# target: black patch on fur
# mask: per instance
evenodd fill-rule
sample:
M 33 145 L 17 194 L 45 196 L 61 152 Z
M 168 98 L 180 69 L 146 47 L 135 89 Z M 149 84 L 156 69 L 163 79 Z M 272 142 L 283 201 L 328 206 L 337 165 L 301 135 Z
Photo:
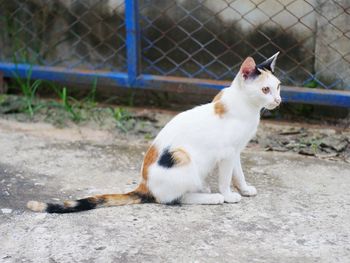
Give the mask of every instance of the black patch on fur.
M 180 198 L 178 198 L 170 202 L 166 203 L 166 205 L 173 206 L 181 206 L 181 203 Z
M 250 78 L 254 79 L 260 75 L 261 73 L 257 68 L 257 66 L 254 71 L 254 73 L 253 71 L 249 77 Z
M 169 148 L 166 148 L 163 152 L 158 161 L 158 164 L 163 167 L 167 168 L 171 168 L 172 167 L 176 164 L 174 159 L 173 159 L 172 155 L 169 151 Z
M 97 203 L 92 200 L 88 198 L 84 199 L 76 200 L 77 204 L 75 207 L 64 207 L 66 206 L 60 204 L 56 204 L 48 203 L 47 206 L 46 212 L 49 213 L 68 213 L 84 211 L 90 210 L 96 208 L 97 204 Z
M 267 70 L 272 72 L 273 73 L 271 66 L 271 65 L 275 58 L 273 57 L 272 57 L 257 65 L 256 67 L 263 70 Z
M 248 74 L 243 74 L 243 76 L 245 80 L 248 79 L 254 79 L 258 77 L 261 73 L 256 66 L 254 70 L 253 70 Z
M 141 199 L 141 203 L 155 203 L 156 201 L 153 195 L 149 194 L 140 193 L 138 192 L 133 192 L 135 193 L 131 193 L 135 196 Z

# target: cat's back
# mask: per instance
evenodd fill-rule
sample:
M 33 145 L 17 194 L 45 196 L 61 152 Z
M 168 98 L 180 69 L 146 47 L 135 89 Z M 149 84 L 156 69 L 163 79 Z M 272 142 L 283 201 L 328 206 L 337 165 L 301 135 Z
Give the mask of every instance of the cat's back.
M 220 145 L 242 149 L 255 133 L 259 122 L 259 116 L 248 116 L 242 115 L 243 111 L 241 104 L 238 98 L 231 98 L 227 96 L 227 90 L 225 89 L 226 94 L 220 101 L 225 104 L 225 112 L 216 110 L 216 102 L 209 103 L 192 108 L 177 115 L 163 128 L 155 139 L 155 143 L 162 147 L 167 147 L 170 145 L 197 145 L 197 147 L 216 147 Z M 229 107 L 227 106 L 229 102 L 233 102 L 234 107 L 234 111 L 231 112 Z
M 201 105 L 180 113 L 167 123 L 164 127 L 159 133 L 155 140 L 157 141 L 172 140 L 176 138 L 180 138 L 184 139 L 192 137 L 194 133 L 198 136 L 205 131 L 212 129 L 214 125 L 211 125 L 215 119 L 212 108 L 213 106 L 211 102 L 207 104 Z

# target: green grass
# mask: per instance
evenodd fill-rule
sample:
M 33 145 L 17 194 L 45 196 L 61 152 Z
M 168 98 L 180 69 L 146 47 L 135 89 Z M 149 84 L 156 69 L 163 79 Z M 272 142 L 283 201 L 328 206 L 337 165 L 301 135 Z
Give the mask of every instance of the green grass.
M 95 77 L 92 84 L 91 90 L 88 95 L 79 102 L 82 108 L 87 108 L 91 109 L 96 108 L 97 104 L 96 100 L 97 82 L 98 81 L 97 77 Z
M 116 126 L 124 132 L 128 132 L 130 124 L 130 120 L 132 119 L 130 112 L 125 109 L 121 107 L 117 107 L 112 110 L 113 118 L 114 118 L 116 122 Z
M 69 115 L 71 119 L 75 122 L 79 122 L 83 119 L 77 107 L 75 107 L 76 101 L 74 98 L 68 96 L 67 89 L 66 87 L 63 87 L 61 91 L 59 89 L 58 94 L 61 100 L 62 105 L 65 110 Z M 73 103 L 70 102 L 73 100 Z
M 26 74 L 24 78 L 20 77 L 17 72 L 13 72 L 14 78 L 14 84 L 16 88 L 19 88 L 22 96 L 23 103 L 20 103 L 24 105 L 18 108 L 18 112 L 27 112 L 32 119 L 36 111 L 43 108 L 56 107 L 61 107 L 66 112 L 71 120 L 75 122 L 79 122 L 84 119 L 81 113 L 81 109 L 85 108 L 90 109 L 96 108 L 97 104 L 95 99 L 96 97 L 97 81 L 97 77 L 92 84 L 92 88 L 90 92 L 86 97 L 81 100 L 77 100 L 73 97 L 69 96 L 67 87 L 56 84 L 52 82 L 49 82 L 38 79 L 36 80 L 32 80 L 32 67 L 30 67 Z M 42 86 L 46 86 L 57 94 L 58 98 L 60 101 L 59 103 L 53 100 L 51 101 L 45 101 L 37 99 L 37 94 L 39 90 Z
M 22 93 L 25 105 L 25 109 L 29 114 L 32 118 L 35 112 L 35 111 L 43 107 L 44 107 L 44 105 L 40 103 L 39 104 L 35 104 L 36 94 L 40 86 L 42 85 L 43 81 L 39 79 L 34 81 L 31 80 L 32 71 L 32 67 L 30 67 L 25 78 L 21 78 L 16 72 L 12 72 L 15 77 L 15 81 Z
M 54 83 L 48 83 L 49 87 L 56 93 L 61 103 L 52 103 L 50 104 L 56 107 L 60 107 L 64 109 L 70 119 L 75 122 L 80 122 L 86 119 L 82 113 L 85 109 L 89 110 L 93 110 L 97 107 L 96 96 L 97 82 L 97 78 L 95 78 L 92 84 L 92 88 L 88 95 L 84 99 L 78 100 L 71 96 L 69 96 L 67 87 L 58 85 Z M 65 116 L 62 116 L 62 120 L 63 118 Z
M 8 96 L 3 94 L 1 95 L 0 93 L 0 106 L 6 101 L 7 97 Z
M 317 81 L 315 80 L 310 80 L 310 81 L 304 84 L 303 86 L 309 88 L 317 88 L 319 85 Z
M 32 118 L 39 109 L 41 114 L 46 112 L 46 115 L 53 120 L 57 120 L 60 125 L 64 125 L 67 119 L 77 123 L 84 121 L 88 121 L 95 118 L 101 123 L 100 114 L 106 114 L 114 119 L 116 127 L 126 133 L 135 128 L 136 123 L 142 128 L 143 123 L 135 119 L 129 111 L 122 107 L 108 108 L 103 109 L 98 107 L 96 100 L 97 84 L 97 77 L 93 80 L 91 89 L 87 96 L 80 100 L 78 100 L 69 94 L 69 89 L 65 86 L 54 83 L 41 80 L 32 80 L 32 67 L 30 67 L 25 77 L 21 78 L 16 72 L 13 72 L 16 88 L 19 87 L 22 97 L 16 99 L 19 105 L 12 113 L 19 113 L 26 112 Z M 53 99 L 49 100 L 39 100 L 37 94 L 41 87 L 47 88 L 57 96 L 58 100 Z M 132 92 L 129 97 L 129 104 L 133 105 L 134 95 Z

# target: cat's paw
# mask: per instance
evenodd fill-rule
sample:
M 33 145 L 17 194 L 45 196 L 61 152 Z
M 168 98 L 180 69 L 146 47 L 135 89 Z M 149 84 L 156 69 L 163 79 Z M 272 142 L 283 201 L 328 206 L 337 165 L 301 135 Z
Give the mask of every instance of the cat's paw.
M 253 186 L 248 186 L 242 189 L 240 189 L 240 191 L 241 195 L 246 196 L 253 196 L 257 195 L 257 191 L 255 187 Z
M 240 194 L 235 192 L 230 192 L 232 193 L 228 193 L 224 195 L 224 201 L 228 203 L 237 203 L 241 200 L 241 196 Z
M 221 194 L 211 194 L 212 202 L 212 204 L 223 204 L 225 200 L 224 201 L 224 196 Z

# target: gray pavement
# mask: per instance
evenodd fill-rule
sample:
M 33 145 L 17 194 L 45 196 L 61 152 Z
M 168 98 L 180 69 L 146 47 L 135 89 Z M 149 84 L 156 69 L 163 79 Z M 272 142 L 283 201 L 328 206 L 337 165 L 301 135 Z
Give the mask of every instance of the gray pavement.
M 248 182 L 258 187 L 258 196 L 251 198 L 243 198 L 239 204 L 227 204 L 215 206 L 168 206 L 153 204 L 106 208 L 81 213 L 58 215 L 54 214 L 36 213 L 26 210 L 25 205 L 29 199 L 54 202 L 101 193 L 112 193 L 129 191 L 137 185 L 142 155 L 146 148 L 146 141 L 136 138 L 128 138 L 118 133 L 85 128 L 57 129 L 47 124 L 29 124 L 0 120 L 0 262 L 194 262 L 350 262 L 350 163 L 329 161 L 287 153 L 264 152 L 253 148 L 246 150 L 243 155 L 243 164 Z M 215 177 L 211 179 L 215 191 Z

